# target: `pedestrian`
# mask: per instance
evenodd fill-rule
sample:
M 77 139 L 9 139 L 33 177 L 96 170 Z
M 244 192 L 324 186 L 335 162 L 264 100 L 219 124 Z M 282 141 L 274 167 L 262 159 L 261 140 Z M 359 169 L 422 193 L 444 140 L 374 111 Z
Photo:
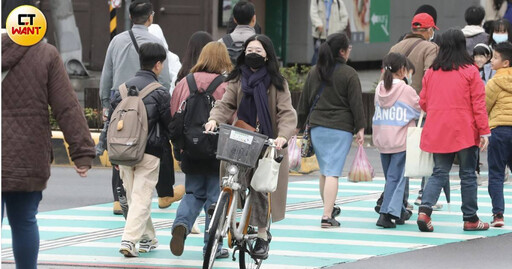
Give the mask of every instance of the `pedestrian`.
M 183 57 L 182 66 L 178 73 L 178 78 L 177 76 L 176 84 L 180 82 L 185 76 L 189 74 L 191 69 L 197 62 L 199 56 L 202 50 L 205 45 L 213 40 L 212 36 L 208 33 L 203 31 L 198 31 L 193 34 L 190 38 L 188 42 L 187 48 L 185 52 Z
M 485 85 L 493 76 L 497 72 L 492 69 L 491 65 L 492 51 L 489 46 L 483 43 L 479 43 L 474 47 L 472 55 L 476 65 L 479 69 L 480 75 Z
M 164 46 L 162 41 L 157 37 L 148 32 L 148 27 L 153 23 L 154 13 L 152 4 L 147 0 L 135 0 L 130 5 L 129 10 L 131 19 L 133 23 L 132 28 L 117 35 L 113 38 L 108 47 L 102 72 L 100 82 L 100 94 L 103 111 L 104 120 L 106 121 L 111 97 L 121 84 L 133 77 L 140 68 L 138 49 L 142 44 L 150 42 L 158 43 Z M 160 208 L 167 208 L 174 202 L 180 200 L 184 193 L 184 185 L 178 185 L 173 191 L 174 180 L 174 165 L 170 143 L 166 143 L 161 162 L 159 176 L 159 181 L 156 187 L 158 196 L 158 204 Z M 117 187 L 122 186 L 118 171 L 113 168 L 112 185 L 114 200 L 114 214 L 122 214 L 117 193 Z M 169 89 L 171 80 L 168 61 L 166 60 L 164 64 L 164 71 L 159 75 L 159 80 L 164 87 Z M 134 39 L 132 39 L 130 31 L 132 32 Z
M 386 228 L 395 228 L 397 224 L 402 224 L 411 217 L 412 212 L 406 209 L 403 202 L 406 182 L 404 177 L 406 149 L 406 140 L 408 127 L 414 127 L 420 113 L 419 101 L 419 97 L 413 88 L 406 84 L 403 80 L 408 74 L 407 63 L 407 59 L 404 55 L 396 53 L 391 53 L 384 57 L 382 65 L 384 70 L 383 80 L 377 86 L 375 93 L 375 112 L 372 123 L 373 133 L 373 142 L 380 152 L 382 165 L 386 181 L 385 186 L 383 200 L 380 210 L 380 216 L 376 225 Z M 391 220 L 396 220 L 395 223 Z
M 486 84 L 486 105 L 489 116 L 489 123 L 492 135 L 489 139 L 488 161 L 489 169 L 489 180 L 488 191 L 492 201 L 492 207 L 493 219 L 491 223 L 491 227 L 502 227 L 504 224 L 504 215 L 505 207 L 503 189 L 503 184 L 506 177 L 505 174 L 506 166 L 512 167 L 512 66 L 512 44 L 508 42 L 505 42 L 495 45 L 494 55 L 491 62 L 493 70 L 496 70 L 496 75 Z
M 231 33 L 227 34 L 222 38 L 218 40 L 226 45 L 226 46 L 232 62 L 235 66 L 238 57 L 243 51 L 243 45 L 247 39 L 256 34 L 255 26 L 257 21 L 256 20 L 256 16 L 254 4 L 247 1 L 243 0 L 236 3 L 233 9 L 233 15 L 234 21 L 237 25 Z
M 342 0 L 310 0 L 310 17 L 312 24 L 312 32 L 314 48 L 314 52 L 311 65 L 317 64 L 320 45 L 324 43 L 330 34 L 346 32 L 349 25 L 349 15 L 344 3 Z M 347 32 L 351 32 L 349 28 Z
M 492 30 L 489 36 L 489 40 L 488 42 L 489 46 L 493 49 L 494 48 L 496 44 L 504 42 L 511 42 L 512 40 L 512 31 L 511 26 L 509 21 L 505 19 L 500 19 L 493 22 L 492 26 Z
M 411 33 L 407 34 L 404 39 L 392 47 L 389 52 L 400 53 L 406 56 L 413 64 L 416 71 L 410 80 L 412 80 L 411 85 L 416 91 L 419 94 L 422 89 L 422 81 L 426 70 L 429 69 L 438 53 L 438 47 L 436 43 L 428 41 L 434 37 L 434 29 L 438 29 L 432 16 L 426 13 L 419 13 L 414 16 L 411 23 Z M 421 199 L 426 178 L 427 177 L 423 177 L 418 196 L 415 202 L 417 205 L 421 204 Z M 407 177 L 406 189 L 405 187 L 406 201 L 408 200 L 409 188 L 409 181 Z M 431 13 L 435 13 L 435 9 L 431 10 L 429 7 L 425 6 L 424 9 L 429 9 Z M 442 205 L 435 204 L 434 209 L 440 209 Z M 440 39 L 439 34 L 438 37 Z
M 43 192 L 50 176 L 50 167 L 53 157 L 49 119 L 49 107 L 55 117 L 69 147 L 69 155 L 74 164 L 76 172 L 82 177 L 86 177 L 95 155 L 94 144 L 82 109 L 58 51 L 54 46 L 44 42 L 40 42 L 32 46 L 22 46 L 14 43 L 5 32 L 2 36 L 2 144 L 2 195 L 2 223 L 5 209 L 6 209 L 12 236 L 12 245 L 16 268 L 37 268 L 37 263 L 40 239 L 36 216 Z
M 356 71 L 346 64 L 351 52 L 351 47 L 348 37 L 343 33 L 336 33 L 329 36 L 324 44 L 320 46 L 318 63 L 308 74 L 299 103 L 297 129 L 303 129 L 310 112 L 309 121 L 311 128 L 311 137 L 315 152 L 320 168 L 320 194 L 323 201 L 324 209 L 321 220 L 321 228 L 339 227 L 340 223 L 335 218 L 340 212 L 340 208 L 334 205 L 338 191 L 338 179 L 342 174 L 343 168 L 352 143 L 353 136 L 356 132 L 356 140 L 361 146 L 364 141 L 364 130 L 365 122 L 362 101 L 362 95 L 360 81 Z M 320 95 L 315 107 L 311 107 L 317 95 Z
M 207 212 L 212 203 L 217 202 L 220 193 L 219 178 L 219 174 L 220 162 L 213 156 L 196 156 L 174 143 L 174 147 L 178 149 L 180 154 L 176 154 L 177 159 L 181 161 L 181 166 L 182 170 L 185 174 L 185 181 L 186 193 L 179 206 L 173 224 L 170 246 L 172 253 L 177 256 L 181 256 L 183 251 L 185 239 L 192 230 L 193 225 L 203 207 L 206 216 L 205 227 L 209 227 L 210 220 L 211 218 Z M 203 92 L 210 87 L 217 78 L 221 76 L 220 82 L 224 80 L 222 74 L 226 74 L 231 71 L 232 65 L 226 47 L 223 43 L 214 41 L 207 44 L 203 49 L 199 57 L 196 65 L 191 69 L 191 73 L 195 81 L 197 90 Z M 191 113 L 200 108 L 192 107 L 192 103 L 182 104 L 189 98 L 191 88 L 186 79 L 182 79 L 178 84 L 175 93 L 171 99 L 171 116 L 174 116 L 181 107 L 186 105 L 187 113 Z M 222 99 L 227 83 L 222 83 L 216 87 L 211 95 L 216 100 Z M 218 257 L 227 258 L 229 252 L 221 247 L 217 255 Z M 203 253 L 205 253 L 209 237 L 209 232 L 204 232 L 204 246 Z M 211 146 L 216 149 L 216 144 Z
M 424 188 L 417 223 L 420 230 L 424 232 L 432 232 L 434 228 L 431 222 L 432 207 L 436 204 L 442 188 L 449 179 L 449 175 L 455 156 L 458 156 L 460 163 L 459 176 L 461 181 L 462 204 L 461 209 L 463 214 L 464 230 L 468 231 L 489 229 L 489 224 L 481 222 L 477 215 L 477 179 L 475 171 L 479 149 L 486 150 L 490 133 L 487 114 L 485 110 L 485 95 L 484 86 L 473 60 L 466 51 L 465 38 L 461 30 L 450 29 L 443 34 L 439 53 L 432 66 L 426 73 L 423 80 L 423 88 L 420 94 L 420 106 L 427 114 L 426 121 L 422 131 L 420 147 L 423 151 L 432 153 L 435 164 L 432 175 L 428 180 Z
M 279 72 L 279 63 L 271 39 L 264 35 L 254 35 L 243 44 L 244 52 L 240 56 L 234 69 L 229 74 L 226 80 L 228 84 L 224 95 L 211 111 L 209 121 L 205 127 L 206 131 L 213 131 L 218 124 L 230 122 L 235 115 L 236 117 L 235 126 L 245 126 L 274 139 L 278 155 L 284 156 L 280 166 L 277 189 L 271 195 L 272 204 L 270 208 L 272 222 L 282 221 L 285 216 L 289 164 L 287 150 L 282 148 L 294 134 L 297 118 L 291 103 L 291 95 L 286 81 Z M 250 225 L 258 227 L 256 242 L 252 251 L 254 258 L 266 259 L 268 255 L 269 245 L 267 229 L 269 207 L 267 194 L 254 191 L 250 185 L 253 169 L 242 169 L 239 173 L 239 179 L 242 185 L 253 193 Z M 221 167 L 221 176 L 225 173 Z
M 466 39 L 466 48 L 469 54 L 471 55 L 476 44 L 482 43 L 486 44 L 489 40 L 489 36 L 482 27 L 482 25 L 485 15 L 485 11 L 483 7 L 479 6 L 472 6 L 465 10 L 465 20 L 467 24 L 462 30 Z
M 168 128 L 170 120 L 170 96 L 168 90 L 162 86 L 147 95 L 143 100 L 147 112 L 148 126 L 147 142 L 142 161 L 132 166 L 124 165 L 119 165 L 119 169 L 125 190 L 129 208 L 122 238 L 120 253 L 127 257 L 138 257 L 138 252 L 148 252 L 157 247 L 158 243 L 151 218 L 151 207 L 153 191 L 157 183 L 160 163 L 166 143 L 168 143 Z M 139 47 L 140 59 L 140 69 L 134 77 L 125 82 L 126 88 L 136 87 L 139 92 L 153 82 L 157 82 L 158 75 L 166 69 L 166 49 L 158 43 L 146 42 Z M 119 91 L 115 91 L 110 110 L 114 111 L 122 99 Z M 139 251 L 134 247 L 140 241 Z
M 432 5 L 426 4 L 419 6 L 415 12 L 414 15 L 415 16 L 421 13 L 426 13 L 431 16 L 433 20 L 435 25 L 437 25 L 437 13 L 436 9 Z M 440 39 L 441 35 L 436 35 L 434 31 L 439 29 L 432 29 L 433 31 L 432 36 L 427 40 L 433 42 L 438 45 L 440 44 Z M 398 42 L 402 41 L 408 34 L 405 34 L 399 38 Z
M 160 26 L 157 24 L 152 23 L 148 28 L 149 33 L 153 34 L 161 40 L 164 46 L 164 47 L 167 51 L 167 60 L 169 67 L 170 76 L 172 79 L 170 85 L 169 91 L 172 97 L 172 95 L 173 91 L 175 87 L 177 78 L 177 75 L 182 66 L 179 59 L 179 56 L 169 50 L 169 47 L 162 30 Z

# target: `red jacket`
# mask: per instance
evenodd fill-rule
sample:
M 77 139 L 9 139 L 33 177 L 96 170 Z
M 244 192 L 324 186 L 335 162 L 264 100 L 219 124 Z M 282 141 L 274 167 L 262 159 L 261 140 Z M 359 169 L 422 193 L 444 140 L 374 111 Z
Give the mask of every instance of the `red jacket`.
M 463 149 L 479 145 L 481 136 L 490 134 L 485 103 L 485 88 L 476 66 L 471 65 L 459 68 L 459 70 L 445 71 L 440 70 L 435 71 L 431 68 L 426 72 L 423 81 L 423 86 L 420 96 L 420 106 L 427 114 L 426 121 L 423 130 L 421 139 L 420 148 L 425 151 L 435 153 L 448 153 L 457 152 Z

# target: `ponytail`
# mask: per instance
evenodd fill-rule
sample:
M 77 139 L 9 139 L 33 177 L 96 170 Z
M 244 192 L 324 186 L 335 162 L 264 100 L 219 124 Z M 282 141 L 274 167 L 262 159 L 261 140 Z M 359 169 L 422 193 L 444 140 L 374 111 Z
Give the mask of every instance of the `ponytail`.
M 385 56 L 382 62 L 382 67 L 384 70 L 383 78 L 384 86 L 386 90 L 387 91 L 391 90 L 393 81 L 393 74 L 398 72 L 403 68 L 407 66 L 407 59 L 404 55 L 397 53 L 389 53 L 389 54 Z
M 340 50 L 347 50 L 349 46 L 349 40 L 345 33 L 336 33 L 328 36 L 327 41 L 322 44 L 319 49 L 319 56 L 318 61 L 316 66 L 316 70 L 321 80 L 330 84 L 332 73 L 336 63 L 336 59 L 342 57 L 338 54 Z

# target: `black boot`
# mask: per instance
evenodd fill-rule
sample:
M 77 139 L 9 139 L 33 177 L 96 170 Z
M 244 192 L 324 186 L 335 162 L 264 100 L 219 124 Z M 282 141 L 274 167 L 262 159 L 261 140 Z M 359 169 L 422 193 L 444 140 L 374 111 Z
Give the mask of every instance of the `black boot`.
M 258 237 L 254 246 L 253 253 L 253 257 L 259 259 L 267 259 L 268 255 L 269 248 L 269 244 L 268 240 L 264 240 L 264 239 Z
M 376 224 L 378 226 L 385 228 L 396 228 L 396 224 L 391 220 L 390 215 L 385 213 L 381 213 L 379 218 Z
M 395 223 L 400 225 L 404 224 L 406 220 L 409 220 L 412 215 L 412 211 L 406 209 L 401 212 L 401 216 L 400 219 L 396 220 Z

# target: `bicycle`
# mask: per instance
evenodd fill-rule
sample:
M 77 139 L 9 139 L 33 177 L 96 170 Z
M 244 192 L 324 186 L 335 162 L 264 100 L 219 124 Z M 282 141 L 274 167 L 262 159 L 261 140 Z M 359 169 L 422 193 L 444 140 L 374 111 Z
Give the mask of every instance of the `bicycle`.
M 212 268 L 219 245 L 227 235 L 227 241 L 229 248 L 235 248 L 232 257 L 232 261 L 236 260 L 235 256 L 237 251 L 239 252 L 239 267 L 243 269 L 250 268 L 259 268 L 265 259 L 254 257 L 252 253 L 254 242 L 257 238 L 257 234 L 253 227 L 248 226 L 251 215 L 251 209 L 250 204 L 252 195 L 247 186 L 248 193 L 244 201 L 241 201 L 244 205 L 241 212 L 237 212 L 239 199 L 242 200 L 239 193 L 243 190 L 238 178 L 240 166 L 254 169 L 264 146 L 275 147 L 274 143 L 274 139 L 270 139 L 264 135 L 229 125 L 221 124 L 217 132 L 204 132 L 210 134 L 219 135 L 217 154 L 217 159 L 228 162 L 226 169 L 227 175 L 222 178 L 221 185 L 221 191 L 212 216 L 209 227 L 209 239 L 204 257 L 203 268 Z M 267 227 L 268 239 L 271 242 L 271 236 L 269 232 L 270 226 L 270 199 L 269 204 Z M 277 158 L 282 160 L 282 155 Z

